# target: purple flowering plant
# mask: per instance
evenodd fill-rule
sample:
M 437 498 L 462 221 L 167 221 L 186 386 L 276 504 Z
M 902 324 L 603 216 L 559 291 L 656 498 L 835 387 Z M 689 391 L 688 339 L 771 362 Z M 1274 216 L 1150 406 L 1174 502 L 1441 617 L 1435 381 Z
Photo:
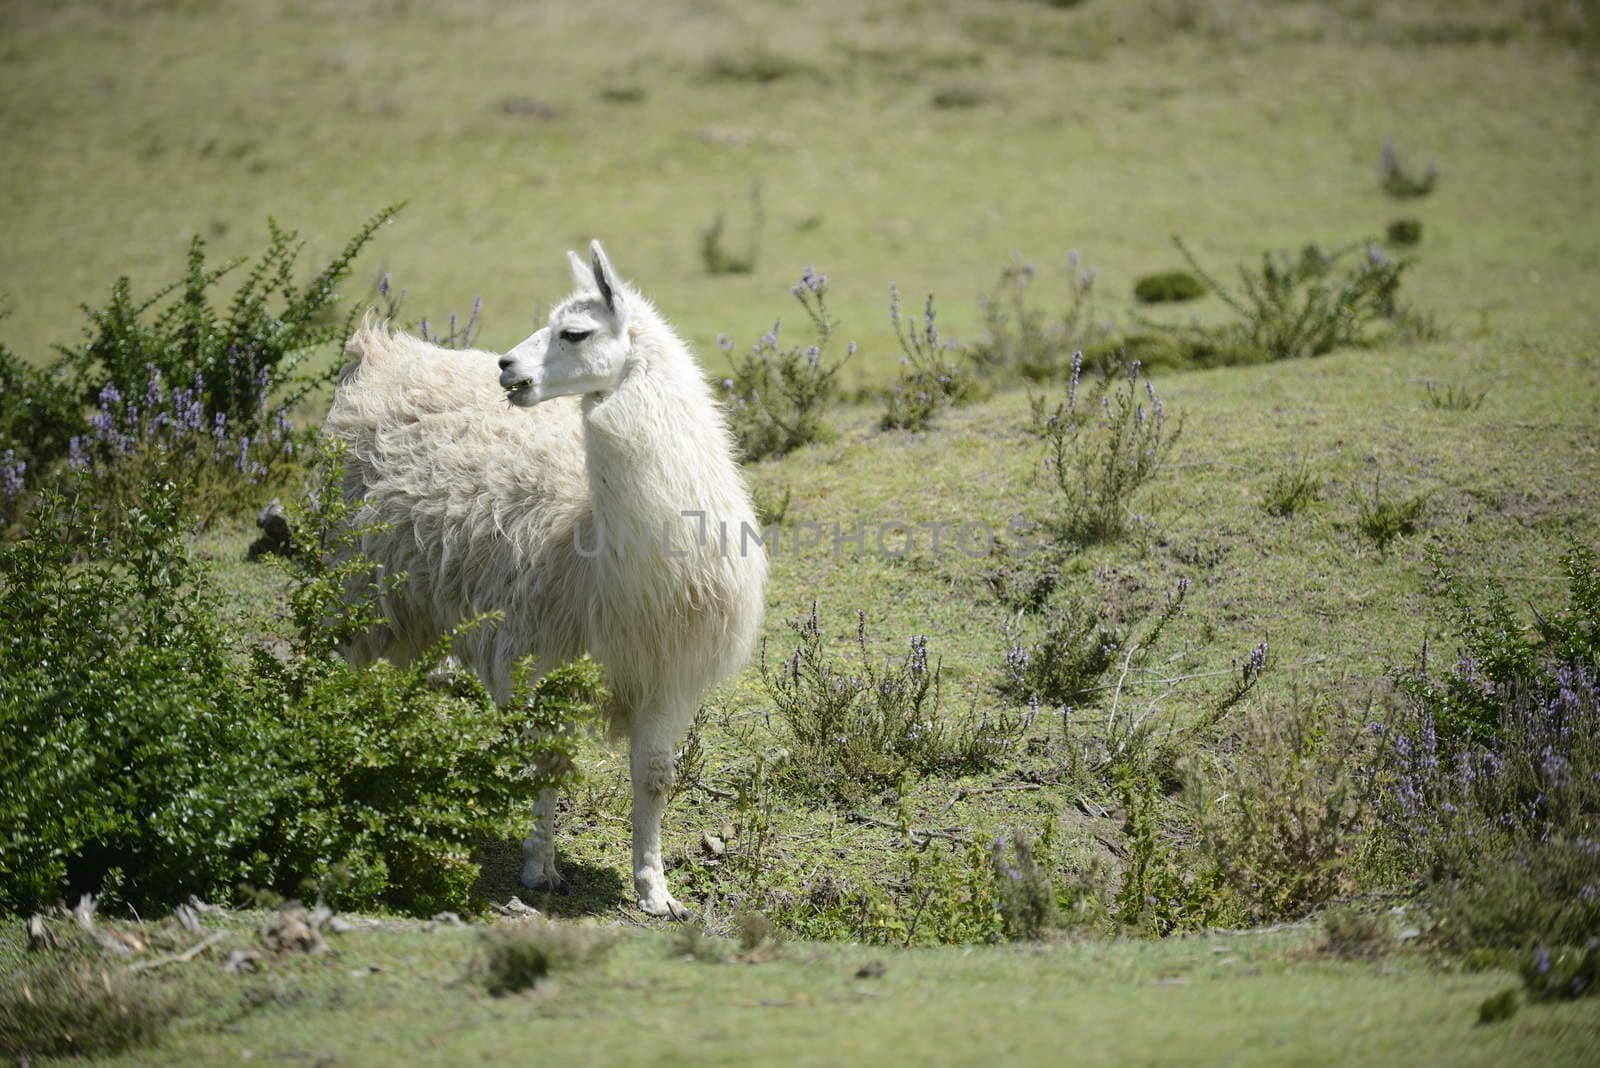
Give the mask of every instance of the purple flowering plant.
M 909 639 L 904 656 L 881 659 L 873 654 L 863 613 L 858 614 L 851 658 L 831 654 L 829 639 L 814 603 L 808 615 L 788 622 L 796 644 L 780 664 L 771 665 L 763 648 L 760 668 L 766 690 L 790 743 L 790 768 L 802 785 L 851 804 L 860 800 L 867 789 L 895 785 L 907 772 L 972 771 L 994 766 L 1013 753 L 1032 721 L 1027 715 L 1007 713 L 957 717 L 944 708 L 942 665 L 921 634 Z
M 1173 418 L 1137 359 L 1125 365 L 1121 372 L 1084 387 L 1082 353 L 1074 356 L 1065 396 L 1052 409 L 1035 400 L 1033 415 L 1035 428 L 1044 440 L 1044 469 L 1054 487 L 1054 513 L 1045 519 L 1063 541 L 1079 544 L 1113 541 L 1124 535 L 1135 520 L 1130 505 L 1135 494 L 1161 471 L 1181 433 L 1182 420 Z
M 270 220 L 267 250 L 244 270 L 226 306 L 213 303 L 218 285 L 244 262 L 210 266 L 202 238 L 192 239 L 182 278 L 147 298 L 135 298 L 129 278 L 118 279 L 104 305 L 84 308 L 89 321 L 82 341 L 59 349 L 59 359 L 45 371 L 26 371 L 6 353 L 0 362 L 8 399 L 0 423 L 0 450 L 10 450 L 0 503 L 8 517 L 19 514 L 25 497 L 67 471 L 87 474 L 87 483 L 114 505 L 132 503 L 131 493 L 159 468 L 166 477 L 199 481 L 199 512 L 206 519 L 246 501 L 296 449 L 296 433 L 288 416 L 308 393 L 329 379 L 338 363 L 323 372 L 309 371 L 309 359 L 349 334 L 356 308 L 344 317 L 335 314 L 340 288 L 359 253 L 397 210 L 390 207 L 371 218 L 324 267 L 303 284 L 294 280 L 303 241 Z
M 1029 380 L 1044 381 L 1065 373 L 1073 353 L 1105 343 L 1115 332 L 1115 324 L 1099 316 L 1095 301 L 1098 268 L 1084 267 L 1077 250 L 1069 250 L 1066 259 L 1067 296 L 1065 306 L 1053 316 L 1037 299 L 1038 267 L 1016 253 L 1002 266 L 994 288 L 980 298 L 980 309 L 985 327 L 983 339 L 973 346 L 971 354 L 977 366 L 990 375 L 1020 374 Z
M 1399 674 L 1400 714 L 1372 730 L 1383 744 L 1388 785 L 1380 810 L 1396 852 L 1419 878 L 1444 888 L 1449 920 L 1446 938 L 1469 944 L 1518 946 L 1531 937 L 1576 945 L 1600 936 L 1600 571 L 1591 550 L 1575 545 L 1566 553 L 1567 606 L 1534 610 L 1531 623 L 1523 621 L 1498 586 L 1469 596 L 1465 582 L 1434 560 L 1452 605 L 1450 624 L 1458 650 L 1442 664 L 1426 645 L 1416 666 Z
M 857 350 L 853 341 L 837 359 L 830 352 L 839 325 L 827 308 L 827 276 L 807 267 L 791 291 L 811 323 L 815 339 L 810 345 L 785 345 L 780 342 L 781 320 L 742 356 L 731 356 L 735 343 L 724 335 L 718 338 L 719 349 L 730 355 L 731 372 L 721 380 L 719 393 L 741 457 L 747 461 L 780 456 L 825 437 L 824 411 L 838 394 L 837 373 Z
M 939 411 L 948 406 L 966 403 L 977 398 L 981 391 L 968 348 L 942 336 L 936 324 L 934 296 L 929 294 L 921 317 L 902 318 L 898 288 L 890 286 L 890 319 L 901 349 L 899 377 L 892 389 L 884 395 L 885 412 L 879 423 L 883 429 L 925 430 Z

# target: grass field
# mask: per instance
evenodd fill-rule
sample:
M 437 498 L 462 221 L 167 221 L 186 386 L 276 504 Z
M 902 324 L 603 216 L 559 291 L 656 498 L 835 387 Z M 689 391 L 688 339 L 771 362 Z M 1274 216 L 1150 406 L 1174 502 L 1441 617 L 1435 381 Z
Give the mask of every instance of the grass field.
M 167 979 L 175 993 L 209 1004 L 208 1012 L 152 1048 L 93 1063 L 214 1065 L 279 1061 L 345 1065 L 515 1063 L 532 1057 L 614 1064 L 883 1063 L 1050 1064 L 1066 1056 L 1081 1064 L 1503 1064 L 1513 1060 L 1552 1065 L 1589 1063 L 1600 1037 L 1600 1023 L 1583 1003 L 1527 1010 L 1494 1027 L 1476 1025 L 1477 1005 L 1508 984 L 1503 973 L 1443 974 L 1421 962 L 1350 963 L 1317 958 L 1304 929 L 1141 942 L 897 951 L 820 943 L 788 945 L 762 963 L 696 961 L 683 955 L 666 935 L 641 934 L 626 938 L 596 969 L 562 977 L 535 992 L 490 1000 L 462 979 L 477 948 L 474 932 L 445 928 L 428 933 L 413 929 L 341 935 L 332 957 L 283 960 L 265 974 L 217 980 L 213 969 Z M 874 962 L 885 966 L 876 978 L 856 975 Z M 243 930 L 229 944 L 251 941 Z
M 1000 714 L 1008 626 L 1037 629 L 987 591 L 1000 561 L 917 538 L 905 558 L 833 547 L 833 527 L 982 523 L 995 530 L 1049 507 L 1024 386 L 1009 386 L 918 433 L 880 431 L 877 395 L 897 373 L 887 290 L 936 295 L 946 331 L 975 341 L 981 298 L 1013 252 L 1039 264 L 1041 301 L 1063 299 L 1069 248 L 1096 269 L 1100 314 L 1126 325 L 1136 276 L 1179 265 L 1177 234 L 1222 278 L 1266 250 L 1356 243 L 1411 215 L 1425 228 L 1402 297 L 1440 322 L 1440 336 L 1253 366 L 1157 373 L 1156 384 L 1184 430 L 1166 473 L 1139 498 L 1140 533 L 1073 558 L 1065 591 L 1134 612 L 1190 578 L 1180 669 L 1202 677 L 1165 706 L 1178 723 L 1198 715 L 1248 649 L 1267 640 L 1275 660 L 1256 701 L 1380 677 L 1442 633 L 1431 552 L 1473 581 L 1498 580 L 1518 605 L 1559 595 L 1563 546 L 1600 543 L 1600 95 L 1593 4 L 1274 3 L 792 2 L 541 5 L 112 0 L 68 5 L 0 4 L 0 303 L 6 344 L 42 364 L 120 274 L 147 293 L 176 275 L 193 232 L 222 258 L 256 251 L 269 216 L 298 229 L 321 260 L 383 204 L 407 202 L 362 259 L 349 299 L 367 300 L 382 270 L 409 289 L 407 314 L 438 319 L 483 297 L 482 348 L 514 345 L 567 285 L 563 252 L 596 237 L 721 377 L 721 333 L 745 347 L 781 318 L 790 333 L 804 319 L 787 292 L 807 264 L 830 274 L 830 302 L 861 349 L 844 372 L 856 401 L 832 411 L 833 440 L 746 469 L 762 500 L 789 499 L 785 531 L 820 530 L 819 544 L 775 555 L 765 631 L 776 661 L 792 647 L 786 621 L 817 609 L 842 650 L 862 612 L 875 650 L 897 656 L 920 633 L 943 664 L 947 704 L 969 717 Z M 1350 963 L 1317 954 L 1315 924 L 1244 934 L 925 950 L 795 941 L 763 964 L 686 962 L 629 900 L 626 759 L 595 743 L 564 813 L 559 852 L 576 893 L 531 901 L 549 913 L 623 923 L 628 934 L 602 965 L 529 995 L 490 1000 L 461 980 L 476 934 L 395 927 L 342 935 L 335 954 L 217 983 L 210 959 L 170 970 L 174 990 L 209 1007 L 124 1063 L 236 1063 L 244 1057 L 350 1064 L 495 1062 L 564 1054 L 597 1062 L 1030 1063 L 1589 1063 L 1600 1047 L 1595 1001 L 1526 1008 L 1506 1024 L 1474 1027 L 1478 1003 L 1516 980 L 1506 971 L 1456 972 L 1421 950 Z M 930 776 L 842 807 L 778 792 L 770 816 L 768 896 L 809 892 L 819 876 L 869 882 L 905 860 L 898 819 L 949 831 L 934 851 L 1053 821 L 1060 865 L 1123 867 L 1127 811 L 1050 785 L 1058 751 L 1041 742 L 1003 769 L 959 779 Z M 782 763 L 786 741 L 755 665 L 708 698 L 703 779 L 668 810 L 669 879 L 717 933 L 755 899 L 702 849 L 702 835 L 751 816 L 736 798 L 754 766 Z M 241 557 L 254 530 L 241 518 L 202 538 L 243 624 L 281 615 L 282 579 Z M 1419 528 L 1380 551 L 1355 528 L 1360 501 L 1375 494 L 1425 497 Z M 1385 136 L 1415 165 L 1438 161 L 1439 188 L 1416 201 L 1387 197 L 1376 171 Z M 701 265 L 701 233 L 723 212 L 732 252 L 745 251 L 758 187 L 761 223 L 751 272 L 711 276 Z M 1260 497 L 1272 477 L 1303 463 L 1322 481 L 1319 500 L 1287 519 L 1266 515 Z M 484 845 L 484 898 L 518 893 L 519 843 Z M 1481 408 L 1451 411 L 1428 404 L 1428 383 L 1486 392 Z M 1227 312 L 1215 296 L 1155 318 L 1219 322 Z M 16 931 L 0 940 L 0 965 L 21 960 Z M 872 959 L 887 964 L 882 979 L 852 978 Z

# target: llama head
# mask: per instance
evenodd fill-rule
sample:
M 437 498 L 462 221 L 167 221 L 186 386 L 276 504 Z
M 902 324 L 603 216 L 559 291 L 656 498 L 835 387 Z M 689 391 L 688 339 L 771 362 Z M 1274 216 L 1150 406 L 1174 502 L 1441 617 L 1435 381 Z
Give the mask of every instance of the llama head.
M 547 324 L 499 359 L 500 383 L 512 404 L 527 408 L 554 397 L 609 392 L 619 384 L 633 351 L 628 327 L 629 301 L 598 240 L 590 246 L 590 262 L 586 265 L 574 252 L 567 253 L 578 291 L 554 307 Z

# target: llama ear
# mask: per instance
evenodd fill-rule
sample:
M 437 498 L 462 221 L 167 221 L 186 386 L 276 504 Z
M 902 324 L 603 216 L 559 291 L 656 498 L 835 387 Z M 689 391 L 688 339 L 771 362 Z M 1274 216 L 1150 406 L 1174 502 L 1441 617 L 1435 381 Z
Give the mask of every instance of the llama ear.
M 594 275 L 589 267 L 576 252 L 568 250 L 567 255 L 572 278 L 577 289 L 585 292 L 592 291 L 594 287 Z
M 590 250 L 593 281 L 607 308 L 615 314 L 621 314 L 621 287 L 599 241 L 594 239 L 591 243 Z

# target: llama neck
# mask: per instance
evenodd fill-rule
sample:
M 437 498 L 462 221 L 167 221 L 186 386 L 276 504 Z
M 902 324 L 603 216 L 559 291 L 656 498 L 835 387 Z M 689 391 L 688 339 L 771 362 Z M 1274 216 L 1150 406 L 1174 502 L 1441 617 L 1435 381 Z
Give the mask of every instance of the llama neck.
M 692 549 L 702 522 L 689 513 L 701 512 L 714 542 L 721 523 L 735 537 L 742 522 L 753 522 L 750 506 L 734 461 L 723 419 L 689 352 L 664 324 L 645 320 L 635 338 L 636 359 L 620 386 L 606 397 L 585 401 L 584 418 L 587 470 L 592 506 L 600 529 L 648 536 L 652 543 L 674 552 Z

